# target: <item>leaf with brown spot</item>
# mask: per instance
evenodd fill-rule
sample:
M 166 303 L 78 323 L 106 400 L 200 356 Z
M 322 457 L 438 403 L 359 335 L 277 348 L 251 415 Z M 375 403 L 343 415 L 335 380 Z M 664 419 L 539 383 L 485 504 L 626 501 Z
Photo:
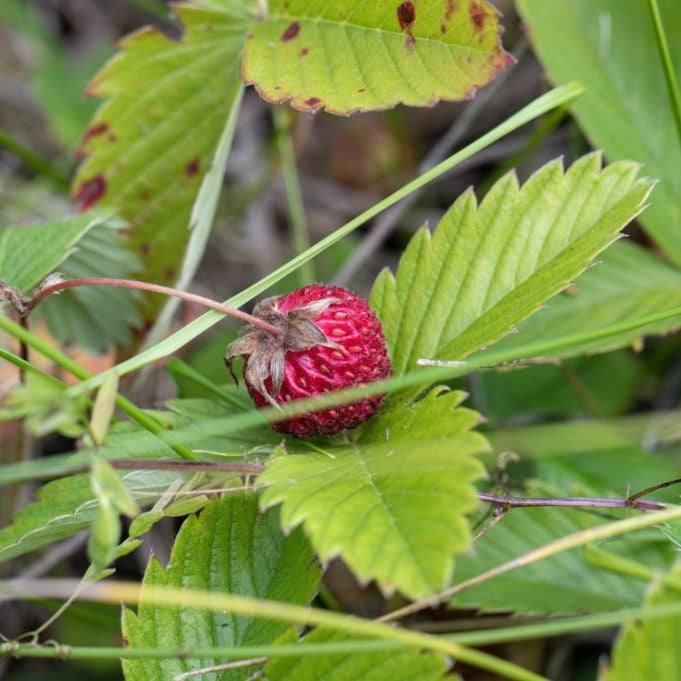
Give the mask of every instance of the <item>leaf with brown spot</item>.
M 417 106 L 431 105 L 440 100 L 460 100 L 487 84 L 513 60 L 501 47 L 498 12 L 486 2 L 473 0 L 431 0 L 358 3 L 354 0 L 339 0 L 326 4 L 319 0 L 270 0 L 268 14 L 256 26 L 246 46 L 243 68 L 244 81 L 254 85 L 264 99 L 279 103 L 289 101 L 293 107 L 305 111 L 324 109 L 328 112 L 346 115 L 356 111 L 387 109 L 399 103 Z
M 130 225 L 129 249 L 142 258 L 145 279 L 160 283 L 172 283 L 190 235 L 189 226 L 191 209 L 199 189 L 203 173 L 209 168 L 218 139 L 241 86 L 240 64 L 244 43 L 253 20 L 244 10 L 220 9 L 211 10 L 183 4 L 174 9 L 184 31 L 180 40 L 173 41 L 156 29 L 145 28 L 123 39 L 120 53 L 105 66 L 88 88 L 88 95 L 107 98 L 84 135 L 79 151 L 85 158 L 74 181 L 73 195 L 83 209 L 104 205 L 114 208 Z M 145 315 L 151 319 L 163 299 L 157 296 L 146 299 Z

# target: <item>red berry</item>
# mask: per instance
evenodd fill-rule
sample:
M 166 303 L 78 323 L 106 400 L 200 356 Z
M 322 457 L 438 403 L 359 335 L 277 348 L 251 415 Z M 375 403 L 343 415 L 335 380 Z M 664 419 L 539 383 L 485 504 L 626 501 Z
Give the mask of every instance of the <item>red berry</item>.
M 230 372 L 232 358 L 244 356 L 244 380 L 257 407 L 276 406 L 297 399 L 320 395 L 330 391 L 373 382 L 390 376 L 392 372 L 380 321 L 370 308 L 367 301 L 343 288 L 313 284 L 279 297 L 266 299 L 257 305 L 252 313 L 280 330 L 278 336 L 252 325 L 228 348 L 225 360 Z M 357 402 L 315 412 L 277 422 L 272 425 L 277 431 L 304 437 L 320 434 L 333 435 L 347 428 L 353 428 L 364 422 L 378 410 L 384 395 L 369 397 Z

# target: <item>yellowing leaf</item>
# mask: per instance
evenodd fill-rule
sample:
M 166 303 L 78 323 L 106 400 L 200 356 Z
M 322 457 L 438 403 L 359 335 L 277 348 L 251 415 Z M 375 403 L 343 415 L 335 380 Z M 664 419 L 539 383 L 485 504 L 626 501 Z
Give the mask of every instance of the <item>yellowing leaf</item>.
M 239 9 L 214 11 L 185 4 L 174 7 L 184 32 L 180 40 L 172 40 L 156 29 L 142 29 L 121 42 L 122 52 L 111 60 L 95 78 L 89 89 L 90 94 L 107 99 L 94 118 L 84 137 L 80 152 L 87 156 L 74 181 L 74 196 L 83 209 L 95 204 L 111 206 L 130 224 L 130 246 L 143 260 L 146 278 L 157 283 L 174 282 L 179 273 L 176 269 L 189 239 L 189 217 L 203 175 L 208 169 L 221 131 L 241 88 L 240 63 L 242 47 L 250 26 L 248 14 Z
M 595 256 L 617 238 L 618 233 L 642 208 L 653 184 L 644 180 L 636 180 L 637 164 L 620 161 L 601 170 L 600 155 L 596 153 L 579 158 L 565 173 L 559 160 L 548 163 L 520 188 L 514 172 L 502 177 L 491 189 L 479 206 L 470 190 L 460 197 L 445 215 L 432 236 L 424 227 L 413 237 L 402 258 L 395 276 L 386 269 L 379 275 L 370 298 L 381 319 L 393 356 L 393 368 L 397 375 L 415 367 L 418 358 L 459 360 L 508 334 L 514 326 L 539 308 L 543 301 L 562 290 L 589 265 Z
M 384 109 L 400 103 L 417 106 L 432 105 L 440 99 L 455 100 L 472 97 L 476 89 L 488 83 L 513 60 L 501 47 L 498 14 L 492 6 L 482 0 L 435 0 L 364 2 L 353 0 L 270 0 L 267 13 L 256 26 L 246 46 L 243 69 L 245 81 L 253 84 L 265 99 L 279 103 L 289 101 L 293 107 L 306 111 L 326 110 L 331 113 L 347 114 L 357 111 Z
M 262 494 L 262 505 L 267 507 L 282 502 L 281 521 L 286 530 L 302 523 L 316 552 L 325 561 L 339 554 L 361 580 L 376 579 L 385 592 L 397 590 L 410 597 L 424 597 L 442 588 L 452 573 L 454 554 L 466 551 L 470 542 L 470 531 L 464 515 L 477 505 L 473 482 L 484 475 L 484 468 L 473 456 L 487 447 L 484 438 L 471 430 L 480 419 L 476 412 L 458 407 L 464 394 L 453 392 L 440 395 L 441 390 L 433 390 L 427 397 L 410 406 L 387 411 L 371 420 L 367 428 L 353 444 L 330 449 L 326 452 L 275 456 L 257 482 L 267 487 Z

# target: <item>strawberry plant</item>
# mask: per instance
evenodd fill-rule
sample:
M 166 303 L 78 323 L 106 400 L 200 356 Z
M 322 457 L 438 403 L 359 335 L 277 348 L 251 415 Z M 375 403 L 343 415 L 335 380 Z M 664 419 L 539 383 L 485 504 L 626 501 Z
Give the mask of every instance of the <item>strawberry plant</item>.
M 2 375 L 0 498 L 0 673 L 11 679 L 59 678 L 62 673 L 141 681 L 266 678 L 270 681 L 494 679 L 679 679 L 681 614 L 678 400 L 681 299 L 681 97 L 679 93 L 681 11 L 671 0 L 625 10 L 613 0 L 505 3 L 505 16 L 485 0 L 415 0 L 365 3 L 304 0 L 190 0 L 170 5 L 147 0 L 123 16 L 138 28 L 124 37 L 83 89 L 100 103 L 94 112 L 60 85 L 59 73 L 79 74 L 66 50 L 44 22 L 45 10 L 10 1 L 0 16 L 43 59 L 26 87 L 52 124 L 50 139 L 73 153 L 73 128 L 83 130 L 74 155 L 52 160 L 0 129 L 7 210 L 0 233 L 0 318 Z M 589 646 L 573 646 L 568 634 L 598 632 Z M 532 84 L 519 102 L 514 73 Z M 419 165 L 428 130 L 438 139 Z M 60 21 L 79 22 L 57 3 Z M 515 29 L 522 21 L 533 50 Z

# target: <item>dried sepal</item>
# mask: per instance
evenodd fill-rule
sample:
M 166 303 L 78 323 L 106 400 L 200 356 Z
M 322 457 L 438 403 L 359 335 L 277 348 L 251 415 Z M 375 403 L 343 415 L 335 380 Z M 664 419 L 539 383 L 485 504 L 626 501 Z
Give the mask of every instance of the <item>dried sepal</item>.
M 232 363 L 234 358 L 241 356 L 246 357 L 245 378 L 246 382 L 266 398 L 267 402 L 275 406 L 279 406 L 275 400 L 279 393 L 284 380 L 285 356 L 287 352 L 298 352 L 307 350 L 318 345 L 330 346 L 342 350 L 340 346 L 327 338 L 323 331 L 313 322 L 331 304 L 339 300 L 335 298 L 324 298 L 283 313 L 277 308 L 277 298 L 266 298 L 256 305 L 253 311 L 254 315 L 281 330 L 280 334 L 276 335 L 254 326 L 246 327 L 239 338 L 228 347 L 224 361 L 231 376 L 237 382 Z M 269 377 L 272 383 L 272 391 L 267 390 L 266 382 Z

